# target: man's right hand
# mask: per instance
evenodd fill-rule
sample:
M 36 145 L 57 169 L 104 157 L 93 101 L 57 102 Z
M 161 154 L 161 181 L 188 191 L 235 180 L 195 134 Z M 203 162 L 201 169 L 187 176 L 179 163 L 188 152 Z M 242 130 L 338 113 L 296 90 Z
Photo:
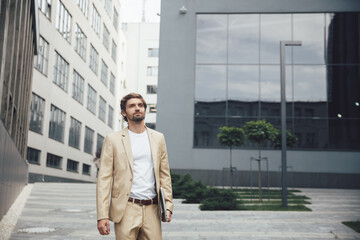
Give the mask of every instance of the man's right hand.
M 100 219 L 102 220 L 98 220 L 97 228 L 98 228 L 100 234 L 102 235 L 106 235 L 110 234 L 110 224 L 108 219 Z

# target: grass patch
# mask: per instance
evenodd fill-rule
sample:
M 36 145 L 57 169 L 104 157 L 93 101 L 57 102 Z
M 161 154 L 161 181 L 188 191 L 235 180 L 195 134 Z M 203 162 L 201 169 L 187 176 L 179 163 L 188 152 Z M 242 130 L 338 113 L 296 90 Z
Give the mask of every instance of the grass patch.
M 343 221 L 345 222 L 341 222 L 345 225 L 349 227 L 355 231 L 359 233 L 360 233 L 360 221 Z
M 288 195 L 287 199 L 288 201 L 288 208 L 282 208 L 282 190 L 273 189 L 269 190 L 270 202 L 268 199 L 268 189 L 263 189 L 262 200 L 261 204 L 258 199 L 259 197 L 257 189 L 250 189 L 246 188 L 236 189 L 224 189 L 209 187 L 205 185 L 200 181 L 194 181 L 189 174 L 184 175 L 172 174 L 173 193 L 173 197 L 183 199 L 183 203 L 200 203 L 199 209 L 204 210 L 242 210 L 277 211 L 312 211 L 304 205 L 306 204 L 312 204 L 308 200 L 308 196 L 298 195 L 302 191 L 292 189 L 287 191 Z
M 299 204 L 311 204 L 311 202 L 304 200 L 298 200 L 294 199 L 294 200 L 288 198 L 287 200 L 288 204 L 298 205 Z M 271 205 L 282 204 L 282 200 L 274 200 L 270 199 L 270 201 L 266 200 L 263 200 L 263 204 Z M 243 200 L 242 202 L 245 204 L 260 204 L 258 200 L 256 201 L 249 201 Z
M 313 211 L 310 209 L 303 205 L 288 205 L 287 208 L 285 208 L 281 205 L 283 204 L 273 204 L 275 205 L 269 204 L 264 204 L 260 205 L 242 205 L 238 206 L 238 210 L 258 211 Z

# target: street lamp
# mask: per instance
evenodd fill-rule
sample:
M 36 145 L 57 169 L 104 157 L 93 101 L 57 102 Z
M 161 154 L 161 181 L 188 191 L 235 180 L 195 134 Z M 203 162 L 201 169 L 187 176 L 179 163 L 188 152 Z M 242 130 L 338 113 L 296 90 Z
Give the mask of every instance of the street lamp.
M 283 207 L 287 207 L 287 181 L 286 177 L 287 173 L 287 161 L 286 156 L 287 152 L 286 129 L 286 99 L 285 76 L 285 46 L 301 46 L 303 42 L 299 41 L 280 41 L 280 59 L 281 81 L 281 149 L 282 183 L 282 199 Z

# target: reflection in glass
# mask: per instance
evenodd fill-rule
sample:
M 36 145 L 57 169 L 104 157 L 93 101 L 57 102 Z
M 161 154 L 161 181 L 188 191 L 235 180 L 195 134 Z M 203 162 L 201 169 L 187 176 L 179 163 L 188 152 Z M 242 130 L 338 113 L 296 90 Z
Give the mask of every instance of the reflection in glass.
M 220 146 L 217 139 L 217 134 L 219 133 L 219 129 L 220 127 L 225 125 L 225 118 L 223 117 L 213 118 L 215 117 L 209 118 L 211 117 L 195 117 L 194 130 L 194 146 L 200 147 L 204 146 Z
M 259 26 L 259 14 L 244 14 L 240 15 L 238 14 L 229 15 L 229 47 L 228 51 L 229 63 L 244 63 L 246 64 L 259 63 Z
M 308 65 L 306 66 L 294 66 L 294 101 L 315 102 L 323 102 L 327 100 L 326 93 L 326 69 L 324 65 Z
M 328 129 L 327 131 L 328 123 L 328 119 L 313 119 L 299 118 L 295 119 L 294 128 L 295 128 L 294 132 L 298 139 L 297 147 L 300 148 L 328 148 L 329 143 L 328 139 Z
M 281 90 L 280 69 L 280 65 L 262 65 L 260 69 L 260 95 L 261 101 L 270 102 L 276 102 L 280 103 L 281 97 Z M 292 70 L 292 66 L 286 66 L 285 72 L 286 76 L 286 84 L 285 82 L 286 90 L 286 102 L 292 101 L 293 97 Z
M 328 63 L 347 64 L 360 64 L 360 39 L 359 35 L 360 23 L 360 13 L 337 13 L 332 16 L 328 29 L 328 36 L 327 51 Z
M 260 39 L 260 62 L 263 64 L 280 64 L 280 41 L 285 40 L 292 40 L 291 31 L 291 14 L 262 14 L 260 23 L 261 27 Z M 286 63 L 291 63 L 291 51 L 286 51 Z M 292 49 L 292 47 L 288 47 L 287 49 Z
M 210 65 L 206 66 L 200 65 L 196 67 L 196 73 L 195 96 L 195 101 L 222 101 L 226 100 L 226 66 L 218 66 Z
M 241 66 L 228 66 L 228 100 L 247 101 L 259 101 L 259 66 L 239 65 Z
M 281 125 L 280 112 L 280 40 L 302 40 L 302 47 L 286 47 L 286 96 L 287 128 L 299 138 L 296 149 L 341 149 L 360 150 L 360 22 L 360 13 L 312 13 L 308 14 L 238 14 L 198 15 L 197 56 L 195 87 L 195 112 L 194 147 L 220 147 L 217 141 L 218 128 L 225 125 L 242 127 L 249 120 L 265 119 L 279 129 Z M 244 148 L 253 148 L 252 144 L 247 144 Z M 268 143 L 265 148 L 272 148 Z
M 226 51 L 227 47 L 227 15 L 223 14 L 217 14 L 211 15 L 203 14 L 205 15 L 199 14 L 197 18 L 196 58 L 196 63 L 226 63 L 227 53 Z
M 293 14 L 293 31 L 294 33 L 293 40 L 302 40 L 302 47 L 293 47 L 294 59 L 294 63 L 305 64 L 325 64 L 325 55 L 324 57 L 325 47 L 324 45 L 325 41 L 325 27 L 324 29 L 325 21 L 325 14 Z

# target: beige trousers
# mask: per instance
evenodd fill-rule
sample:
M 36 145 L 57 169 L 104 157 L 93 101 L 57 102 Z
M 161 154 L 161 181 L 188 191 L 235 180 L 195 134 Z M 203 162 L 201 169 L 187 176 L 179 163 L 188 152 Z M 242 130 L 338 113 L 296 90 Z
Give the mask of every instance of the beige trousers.
M 116 240 L 162 240 L 161 224 L 157 204 L 149 205 L 145 206 L 130 202 L 128 202 L 122 219 L 119 223 L 115 223 L 115 230 Z

